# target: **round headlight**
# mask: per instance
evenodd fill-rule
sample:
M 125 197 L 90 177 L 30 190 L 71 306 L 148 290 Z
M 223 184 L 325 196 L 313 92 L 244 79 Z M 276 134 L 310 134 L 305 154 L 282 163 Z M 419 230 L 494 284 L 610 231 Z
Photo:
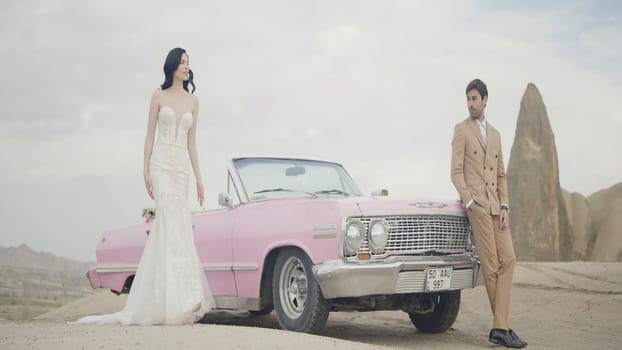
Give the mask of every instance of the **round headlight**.
M 354 252 L 360 249 L 362 245 L 364 237 L 364 227 L 361 221 L 355 220 L 351 220 L 346 225 L 346 233 L 345 237 L 346 243 L 351 252 Z
M 374 252 L 380 252 L 384 251 L 386 243 L 388 239 L 389 229 L 388 223 L 383 219 L 375 219 L 370 222 L 370 246 Z

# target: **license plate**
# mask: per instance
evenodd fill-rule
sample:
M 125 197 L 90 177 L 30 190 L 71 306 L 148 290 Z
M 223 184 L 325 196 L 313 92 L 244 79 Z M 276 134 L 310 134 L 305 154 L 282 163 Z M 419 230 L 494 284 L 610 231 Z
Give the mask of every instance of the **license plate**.
M 452 267 L 446 268 L 430 268 L 425 270 L 426 279 L 425 282 L 425 291 L 428 292 L 447 290 L 451 287 L 451 281 Z

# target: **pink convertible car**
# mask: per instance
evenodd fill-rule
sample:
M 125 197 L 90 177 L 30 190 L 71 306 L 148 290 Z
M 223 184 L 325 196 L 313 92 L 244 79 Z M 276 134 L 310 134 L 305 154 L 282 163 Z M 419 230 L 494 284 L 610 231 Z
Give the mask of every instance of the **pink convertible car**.
M 470 226 L 460 203 L 453 201 L 410 200 L 363 196 L 345 169 L 339 164 L 314 160 L 271 158 L 236 158 L 229 163 L 227 192 L 219 194 L 220 209 L 194 213 L 193 220 L 196 246 L 218 308 L 248 310 L 254 314 L 266 314 L 274 310 L 281 326 L 291 331 L 316 332 L 324 326 L 330 311 L 351 310 L 365 311 L 382 310 L 401 310 L 407 312 L 416 328 L 425 332 L 443 332 L 453 324 L 459 311 L 461 289 L 475 287 L 480 265 L 475 255 Z M 116 293 L 128 293 L 150 228 L 151 219 L 143 224 L 102 234 L 96 249 L 97 263 L 87 274 L 93 288 L 107 288 Z

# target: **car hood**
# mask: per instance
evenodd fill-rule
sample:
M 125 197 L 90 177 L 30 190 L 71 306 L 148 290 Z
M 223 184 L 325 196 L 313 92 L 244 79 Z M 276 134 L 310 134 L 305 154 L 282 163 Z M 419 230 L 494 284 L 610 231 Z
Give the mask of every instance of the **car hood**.
M 361 216 L 388 215 L 402 215 L 433 214 L 456 215 L 464 216 L 465 212 L 460 202 L 456 200 L 452 201 L 435 199 L 421 198 L 400 198 L 380 197 L 352 197 L 339 200 L 342 207 L 343 214 L 350 215 L 356 215 L 357 210 Z

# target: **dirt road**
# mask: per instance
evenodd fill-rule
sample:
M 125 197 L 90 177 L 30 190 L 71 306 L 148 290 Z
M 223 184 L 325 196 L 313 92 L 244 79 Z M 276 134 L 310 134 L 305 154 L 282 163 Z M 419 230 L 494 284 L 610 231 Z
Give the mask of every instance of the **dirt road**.
M 69 349 L 73 348 L 134 349 L 148 348 L 163 349 L 201 349 L 205 348 L 242 349 L 356 349 L 361 350 L 377 348 L 412 349 L 474 349 L 489 348 L 486 338 L 491 325 L 490 311 L 484 288 L 480 286 L 474 289 L 463 291 L 460 314 L 454 326 L 446 333 L 430 335 L 418 332 L 411 324 L 406 313 L 400 312 L 332 312 L 323 332 L 318 336 L 280 331 L 274 313 L 263 317 L 252 317 L 246 312 L 213 312 L 206 317 L 203 323 L 191 326 L 163 327 L 68 325 L 64 322 L 87 314 L 116 311 L 121 308 L 125 299 L 106 292 L 82 299 L 41 316 L 37 321 L 22 323 L 0 322 L 0 349 Z M 519 263 L 516 269 L 512 299 L 512 327 L 531 344 L 528 349 L 622 349 L 622 264 L 573 262 L 569 263 Z

